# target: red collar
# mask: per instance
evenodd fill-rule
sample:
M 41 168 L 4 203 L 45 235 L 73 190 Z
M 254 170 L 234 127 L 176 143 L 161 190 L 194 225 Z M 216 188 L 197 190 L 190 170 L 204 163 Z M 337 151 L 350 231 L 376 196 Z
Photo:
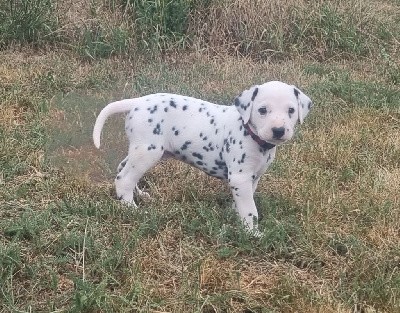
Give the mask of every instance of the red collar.
M 243 125 L 245 129 L 251 137 L 259 146 L 265 150 L 269 150 L 275 147 L 275 145 L 267 142 L 263 140 L 252 131 L 248 123 L 243 123 Z

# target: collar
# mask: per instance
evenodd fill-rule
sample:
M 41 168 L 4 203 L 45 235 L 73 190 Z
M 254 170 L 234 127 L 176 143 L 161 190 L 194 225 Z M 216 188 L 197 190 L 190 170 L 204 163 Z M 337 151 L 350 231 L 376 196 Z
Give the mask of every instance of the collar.
M 243 125 L 245 129 L 251 137 L 259 146 L 265 150 L 269 150 L 275 147 L 275 145 L 267 142 L 263 140 L 252 131 L 248 123 L 245 124 L 243 121 Z

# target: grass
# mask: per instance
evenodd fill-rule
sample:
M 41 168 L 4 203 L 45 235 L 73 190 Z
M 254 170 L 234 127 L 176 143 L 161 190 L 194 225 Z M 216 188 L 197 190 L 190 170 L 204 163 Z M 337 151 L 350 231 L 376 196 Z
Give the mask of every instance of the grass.
M 94 1 L 89 4 L 37 0 L 51 5 L 44 8 L 27 36 L 17 32 L 0 33 L 0 270 L 0 312 L 291 312 L 398 312 L 400 308 L 400 243 L 399 238 L 400 196 L 400 113 L 399 62 L 398 1 L 329 2 L 308 4 L 299 2 L 276 6 L 274 1 L 243 1 L 191 4 L 186 22 L 173 26 L 166 10 L 154 15 L 167 27 L 157 34 L 157 19 L 147 22 L 145 35 L 155 41 L 150 54 L 138 41 L 138 29 L 134 30 L 134 1 Z M 145 176 L 142 184 L 153 196 L 153 200 L 141 201 L 137 211 L 116 203 L 113 194 L 113 176 L 127 149 L 122 117 L 113 117 L 105 125 L 102 149 L 97 152 L 91 141 L 92 126 L 99 110 L 109 101 L 161 91 L 185 94 L 228 105 L 236 95 L 253 84 L 276 79 L 295 84 L 313 98 L 315 107 L 290 143 L 279 148 L 276 160 L 261 180 L 256 195 L 264 238 L 257 240 L 245 233 L 231 207 L 229 187 L 184 164 L 169 160 L 162 162 Z M 1 31 L 18 22 L 18 15 L 0 21 Z M 10 0 L 0 6 L 0 14 L 17 14 L 4 4 L 22 5 Z M 163 7 L 154 1 L 146 10 Z

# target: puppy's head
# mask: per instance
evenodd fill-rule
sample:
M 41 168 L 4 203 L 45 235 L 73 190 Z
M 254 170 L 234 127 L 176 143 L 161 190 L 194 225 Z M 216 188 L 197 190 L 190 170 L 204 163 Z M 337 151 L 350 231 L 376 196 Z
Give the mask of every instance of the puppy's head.
M 296 87 L 279 81 L 273 81 L 260 85 L 251 87 L 236 98 L 234 103 L 242 117 L 244 123 L 248 123 L 253 132 L 259 136 L 264 141 L 277 145 L 285 142 L 291 139 L 293 135 L 295 126 L 297 121 L 302 123 L 312 107 L 312 103 L 311 99 Z

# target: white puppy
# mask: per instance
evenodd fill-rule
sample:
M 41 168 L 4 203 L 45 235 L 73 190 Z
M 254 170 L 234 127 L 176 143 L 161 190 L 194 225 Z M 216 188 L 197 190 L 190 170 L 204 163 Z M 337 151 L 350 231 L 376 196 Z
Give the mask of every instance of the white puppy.
M 294 86 L 277 81 L 273 81 L 252 87 L 236 97 L 232 106 L 224 106 L 181 95 L 161 93 L 144 96 L 139 98 L 122 100 L 108 104 L 100 113 L 94 126 L 93 139 L 96 147 L 99 148 L 101 131 L 106 120 L 111 114 L 129 112 L 126 118 L 125 129 L 130 142 L 128 156 L 120 163 L 115 181 L 117 197 L 124 202 L 134 205 L 134 193 L 142 194 L 137 185 L 140 178 L 163 157 L 172 157 L 197 167 L 210 175 L 227 181 L 230 186 L 234 200 L 234 206 L 248 229 L 257 235 L 257 221 L 258 215 L 253 196 L 260 178 L 275 157 L 276 146 L 291 140 L 297 120 L 302 123 L 312 106 L 310 98 Z

